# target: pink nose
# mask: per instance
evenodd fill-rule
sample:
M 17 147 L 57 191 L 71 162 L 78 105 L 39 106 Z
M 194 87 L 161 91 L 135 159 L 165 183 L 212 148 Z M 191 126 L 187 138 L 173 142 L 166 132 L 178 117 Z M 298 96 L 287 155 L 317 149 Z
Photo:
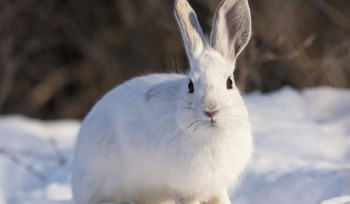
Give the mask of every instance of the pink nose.
M 218 112 L 219 111 L 215 111 L 211 112 L 204 112 L 211 118 L 213 118 Z

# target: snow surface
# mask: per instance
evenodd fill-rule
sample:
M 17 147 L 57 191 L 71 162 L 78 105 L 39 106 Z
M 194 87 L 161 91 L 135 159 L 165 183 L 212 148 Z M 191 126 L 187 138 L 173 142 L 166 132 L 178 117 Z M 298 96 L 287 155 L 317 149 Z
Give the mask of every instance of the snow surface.
M 251 93 L 245 96 L 253 125 L 255 142 L 255 154 L 237 190 L 231 194 L 232 203 L 239 204 L 328 204 L 350 203 L 350 178 L 350 90 L 335 89 L 326 87 L 310 89 L 300 92 L 287 87 L 267 95 L 257 92 Z M 0 117 L 0 204 L 71 204 L 70 175 L 73 148 L 80 122 L 72 120 L 58 121 L 40 121 L 17 115 Z

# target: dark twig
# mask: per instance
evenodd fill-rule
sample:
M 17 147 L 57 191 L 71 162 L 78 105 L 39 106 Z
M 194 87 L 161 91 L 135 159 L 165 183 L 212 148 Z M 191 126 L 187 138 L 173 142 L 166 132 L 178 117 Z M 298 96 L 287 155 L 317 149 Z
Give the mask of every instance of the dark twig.
M 55 156 L 43 153 L 34 151 L 33 150 L 23 149 L 5 148 L 1 147 L 0 149 L 1 149 L 12 154 L 14 154 L 23 157 L 27 157 L 39 160 L 46 161 L 52 161 L 56 162 L 56 158 Z
M 46 175 L 41 172 L 37 170 L 31 165 L 27 163 L 15 155 L 3 149 L 0 149 L 0 155 L 2 155 L 5 157 L 9 158 L 13 163 L 17 164 L 22 167 L 28 172 L 43 182 L 46 182 L 48 179 Z
M 63 166 L 64 165 L 68 162 L 67 161 L 57 142 L 54 138 L 52 138 L 48 140 L 50 141 L 49 142 L 55 154 L 59 165 Z

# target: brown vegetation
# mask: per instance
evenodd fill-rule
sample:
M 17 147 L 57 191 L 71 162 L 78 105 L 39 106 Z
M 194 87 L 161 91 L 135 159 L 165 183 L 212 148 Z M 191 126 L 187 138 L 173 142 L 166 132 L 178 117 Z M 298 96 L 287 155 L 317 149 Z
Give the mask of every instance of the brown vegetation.
M 186 71 L 187 61 L 179 32 L 172 13 L 173 0 L 53 0 L 49 1 L 37 0 L 0 0 L 0 114 L 20 113 L 43 118 L 52 118 L 83 117 L 95 102 L 107 91 L 118 84 L 134 76 L 155 72 Z M 275 90 L 285 85 L 289 85 L 299 89 L 310 86 L 325 85 L 340 87 L 350 87 L 350 2 L 345 0 L 249 0 L 252 10 L 254 35 L 248 47 L 239 59 L 237 73 L 237 82 L 246 91 L 258 90 L 267 91 Z M 212 17 L 219 0 L 189 0 L 197 12 L 204 30 L 209 32 Z

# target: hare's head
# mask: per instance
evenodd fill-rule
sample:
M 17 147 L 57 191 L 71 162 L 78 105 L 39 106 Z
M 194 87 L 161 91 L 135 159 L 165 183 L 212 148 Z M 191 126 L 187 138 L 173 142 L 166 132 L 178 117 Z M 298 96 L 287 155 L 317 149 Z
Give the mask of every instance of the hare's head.
M 204 35 L 197 18 L 196 14 L 186 0 L 176 0 L 175 7 L 175 15 L 180 28 L 186 50 L 190 64 L 190 69 L 186 83 L 188 89 L 183 101 L 182 108 L 180 108 L 179 120 L 181 125 L 186 129 L 193 128 L 197 129 L 202 127 L 213 128 L 222 128 L 234 126 L 235 117 L 247 117 L 244 105 L 239 92 L 235 84 L 233 74 L 235 67 L 235 63 L 238 56 L 246 46 L 251 36 L 251 23 L 250 12 L 247 0 L 223 0 L 216 11 L 213 21 L 212 31 L 209 39 Z

